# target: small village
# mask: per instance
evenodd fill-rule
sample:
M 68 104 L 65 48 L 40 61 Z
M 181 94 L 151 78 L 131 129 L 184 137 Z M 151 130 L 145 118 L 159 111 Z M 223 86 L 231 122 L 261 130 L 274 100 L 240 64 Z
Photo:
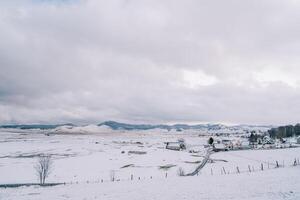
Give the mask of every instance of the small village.
M 250 137 L 221 137 L 223 136 L 210 137 L 208 143 L 204 145 L 203 144 L 204 148 L 212 148 L 214 152 L 224 151 L 245 150 L 259 150 L 274 149 L 291 148 L 295 148 L 300 147 L 300 136 L 296 137 L 288 138 L 284 138 L 274 139 L 267 135 L 258 135 L 251 133 Z M 186 144 L 185 140 L 181 138 L 174 142 L 165 142 L 166 145 L 165 148 L 171 150 L 179 151 L 187 149 L 188 144 Z

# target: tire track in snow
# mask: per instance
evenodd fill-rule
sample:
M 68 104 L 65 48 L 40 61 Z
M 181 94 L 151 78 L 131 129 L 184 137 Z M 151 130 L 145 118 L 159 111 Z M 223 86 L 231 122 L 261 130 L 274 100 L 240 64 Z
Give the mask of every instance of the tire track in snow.
M 186 176 L 193 176 L 198 174 L 201 169 L 205 166 L 208 161 L 209 159 L 210 161 L 210 156 L 212 153 L 213 152 L 209 149 L 208 148 L 205 156 L 200 165 L 192 172 L 185 175 Z

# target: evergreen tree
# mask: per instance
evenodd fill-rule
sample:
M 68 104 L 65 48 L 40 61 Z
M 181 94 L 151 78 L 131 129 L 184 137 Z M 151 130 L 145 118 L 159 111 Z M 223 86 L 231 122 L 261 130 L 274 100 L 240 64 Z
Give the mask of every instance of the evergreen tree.
M 214 140 L 211 136 L 208 141 L 208 144 L 211 145 L 213 144 Z

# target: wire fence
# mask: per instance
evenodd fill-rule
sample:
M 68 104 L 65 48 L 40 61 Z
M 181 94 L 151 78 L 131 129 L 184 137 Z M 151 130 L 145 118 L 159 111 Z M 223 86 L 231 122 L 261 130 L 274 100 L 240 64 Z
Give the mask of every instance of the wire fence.
M 205 174 L 200 171 L 192 177 L 195 177 L 205 175 L 209 175 L 214 176 L 219 175 L 241 174 L 246 173 L 250 174 L 258 172 L 261 172 L 269 170 L 274 170 L 282 168 L 289 168 L 293 167 L 300 166 L 300 162 L 299 158 L 295 158 L 289 161 L 289 163 L 285 163 L 284 161 L 279 161 L 275 160 L 274 162 L 255 160 L 261 164 L 252 165 L 254 164 L 250 164 L 246 167 L 247 168 L 238 166 L 224 167 L 226 166 L 210 168 L 210 173 L 208 173 L 209 169 Z M 127 181 L 140 181 L 158 179 L 168 179 L 174 177 L 174 174 L 172 174 L 167 172 L 160 176 L 157 175 L 155 176 L 150 175 L 146 176 L 135 176 L 134 174 L 130 174 L 127 178 L 118 178 L 114 173 L 114 176 L 110 175 L 110 178 L 103 179 L 99 178 L 95 180 L 79 181 L 64 182 L 63 184 L 67 185 L 68 184 L 83 184 L 81 183 L 90 184 L 98 184 L 111 182 L 114 183 Z M 176 177 L 187 177 L 186 175 L 182 174 L 177 174 Z
M 201 170 L 193 176 L 187 176 L 190 177 L 195 177 L 204 175 L 209 176 L 221 176 L 226 175 L 241 174 L 245 173 L 252 174 L 257 172 L 261 172 L 269 170 L 274 170 L 282 168 L 288 168 L 300 166 L 300 162 L 299 158 L 290 159 L 290 162 L 286 163 L 284 161 L 280 161 L 276 160 L 273 162 L 258 160 L 259 159 L 246 158 L 250 160 L 257 162 L 257 165 L 250 164 L 246 167 L 241 167 L 237 165 L 228 167 L 229 166 L 209 167 L 205 166 L 206 170 L 204 174 Z M 146 176 L 135 176 L 133 173 L 128 176 L 124 178 L 119 178 L 115 173 L 111 171 L 108 178 L 95 178 L 94 180 L 78 181 L 73 181 L 53 183 L 49 183 L 42 185 L 34 183 L 14 184 L 4 184 L 0 185 L 0 188 L 4 188 L 26 186 L 31 186 L 35 185 L 46 186 L 67 185 L 80 184 L 93 184 L 112 183 L 138 181 L 144 181 L 156 179 L 163 179 L 167 180 L 171 178 L 178 177 L 188 177 L 183 173 L 178 173 L 176 175 L 166 172 L 160 175 L 161 176 L 156 175 L 154 176 L 150 175 Z M 240 157 L 242 156 L 237 156 Z M 242 157 L 245 158 L 247 157 Z

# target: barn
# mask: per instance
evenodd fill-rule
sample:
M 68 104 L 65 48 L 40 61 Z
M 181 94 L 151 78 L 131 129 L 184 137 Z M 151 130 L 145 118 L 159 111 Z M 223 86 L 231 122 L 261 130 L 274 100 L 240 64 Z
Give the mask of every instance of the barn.
M 164 143 L 166 144 L 166 149 L 180 151 L 180 150 L 184 150 L 186 149 L 186 145 L 185 145 L 184 141 L 179 141 L 175 142 L 168 142 Z

